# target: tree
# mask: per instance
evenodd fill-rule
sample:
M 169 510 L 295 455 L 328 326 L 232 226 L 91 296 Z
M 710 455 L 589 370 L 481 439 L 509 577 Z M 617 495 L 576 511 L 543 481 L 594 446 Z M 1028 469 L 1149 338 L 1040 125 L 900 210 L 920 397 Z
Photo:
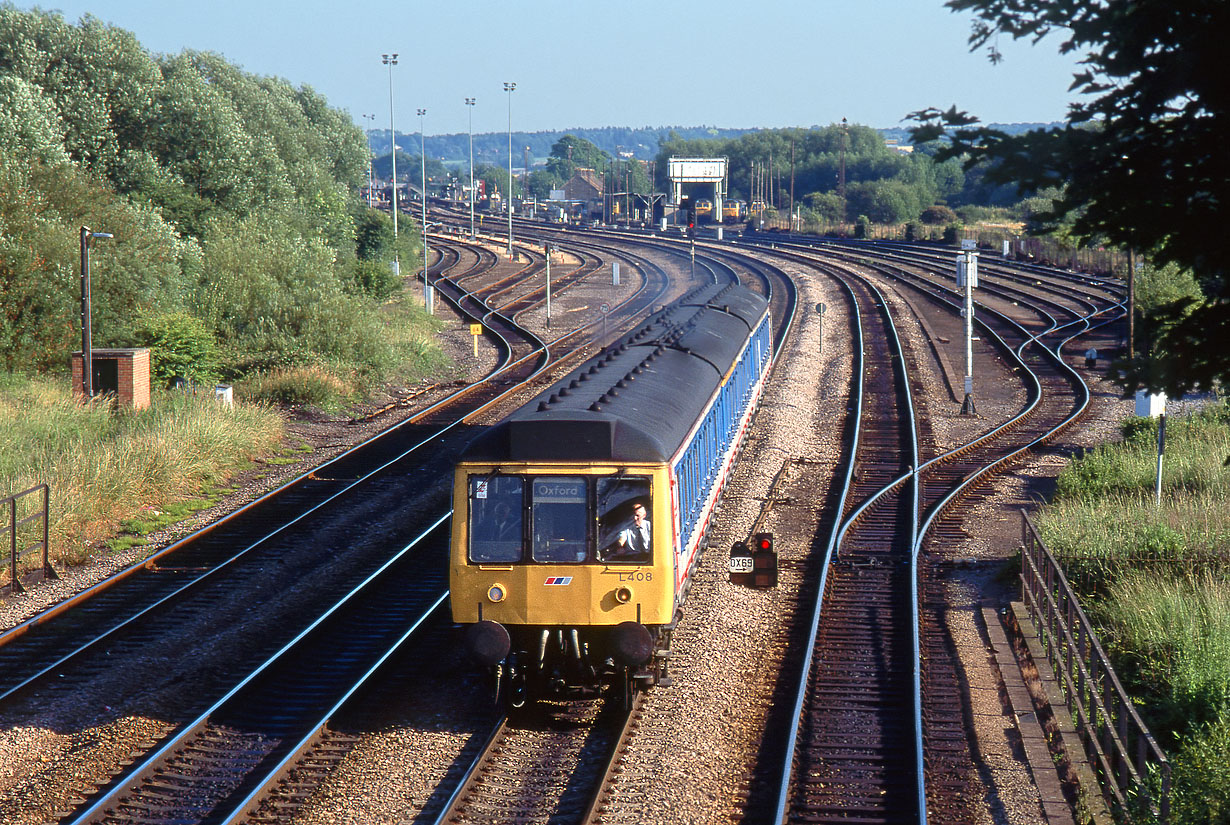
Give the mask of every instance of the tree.
M 547 169 L 555 175 L 561 182 L 565 182 L 571 178 L 577 168 L 587 168 L 599 171 L 605 169 L 611 157 L 588 140 L 566 133 L 553 145 L 547 163 Z
M 947 206 L 938 204 L 929 207 L 923 210 L 920 216 L 922 223 L 929 225 L 946 225 L 956 222 L 958 218 L 955 212 Z
M 917 190 L 898 180 L 889 179 L 852 183 L 847 188 L 848 210 L 853 213 L 863 215 L 877 223 L 899 223 L 918 216 L 921 210 Z
M 966 157 L 966 168 L 991 163 L 987 178 L 993 182 L 1015 182 L 1022 193 L 1057 187 L 1062 193 L 1050 210 L 1031 216 L 1033 231 L 1044 231 L 1071 217 L 1073 234 L 1084 239 L 1101 238 L 1144 253 L 1159 266 L 1172 263 L 1195 274 L 1205 295 L 1202 303 L 1181 297 L 1165 311 L 1173 322 L 1165 327 L 1152 358 L 1138 357 L 1128 368 L 1124 383 L 1130 388 L 1138 383 L 1173 394 L 1230 383 L 1230 280 L 1230 245 L 1224 241 L 1224 220 L 1230 197 L 1230 166 L 1223 142 L 1230 99 L 1223 78 L 1222 39 L 1230 24 L 1230 5 L 1220 0 L 1196 0 L 1178 5 L 1167 0 L 1072 2 L 1068 0 L 1025 0 L 1017 4 L 991 0 L 948 0 L 949 8 L 976 14 L 970 41 L 973 49 L 989 44 L 992 63 L 1002 59 L 993 44 L 998 33 L 1037 41 L 1056 31 L 1066 32 L 1061 53 L 1083 52 L 1082 69 L 1071 86 L 1086 98 L 1070 107 L 1066 126 L 1014 135 L 977 125 L 979 120 L 953 106 L 945 112 L 932 107 L 909 116 L 921 124 L 912 130 L 916 143 L 947 136 L 951 143 L 938 158 Z
M 79 337 L 75 276 L 79 262 L 78 231 L 83 224 L 115 235 L 99 247 L 94 262 L 93 335 L 99 346 L 126 346 L 162 330 L 138 329 L 138 316 L 175 318 L 176 336 L 188 328 L 177 313 L 199 319 L 217 340 L 228 342 L 218 356 L 226 373 L 291 360 L 329 361 L 348 371 L 374 375 L 390 363 L 395 344 L 382 335 L 370 310 L 401 286 L 384 263 L 396 250 L 406 262 L 417 258 L 415 232 L 391 239 L 384 217 L 373 218 L 358 196 L 371 153 L 352 119 L 309 88 L 246 73 L 215 54 L 188 51 L 172 56 L 150 54 L 131 34 L 88 16 L 73 26 L 55 12 L 23 11 L 0 1 L 0 368 L 60 370 Z
M 486 185 L 486 190 L 489 196 L 498 192 L 501 197 L 508 197 L 509 191 L 509 179 L 507 169 L 503 167 L 483 164 L 476 167 L 475 174 L 476 178 L 484 181 Z M 519 186 L 515 175 L 513 181 L 514 197 L 519 191 Z

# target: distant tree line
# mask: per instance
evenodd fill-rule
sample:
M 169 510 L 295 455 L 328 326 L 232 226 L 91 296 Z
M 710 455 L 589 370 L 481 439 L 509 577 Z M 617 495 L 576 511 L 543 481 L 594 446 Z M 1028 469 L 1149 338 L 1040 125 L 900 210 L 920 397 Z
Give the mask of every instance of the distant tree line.
M 390 222 L 359 199 L 370 155 L 363 132 L 312 89 L 246 73 L 214 54 L 186 51 L 177 55 L 154 55 L 130 33 L 87 16 L 74 26 L 53 12 L 26 11 L 0 5 L 0 353 L 7 371 L 60 369 L 79 343 L 78 227 L 84 225 L 115 236 L 94 246 L 94 343 L 97 347 L 192 339 L 201 358 L 180 359 L 176 368 L 200 379 L 307 361 L 363 373 L 379 373 L 393 357 L 370 310 L 399 289 L 388 264 L 394 253 Z M 415 250 L 404 242 L 399 254 L 409 263 Z
M 731 136 L 718 136 L 719 129 L 688 130 L 701 137 L 687 137 L 672 130 L 661 136 L 657 153 L 648 159 L 622 157 L 575 133 L 540 133 L 557 137 L 544 154 L 546 158 L 524 175 L 524 155 L 514 153 L 512 195 L 544 198 L 568 181 L 579 167 L 593 169 L 605 182 L 605 191 L 641 193 L 669 191 L 667 161 L 672 157 L 727 157 L 729 197 L 749 201 L 755 197 L 771 209 L 789 212 L 797 205 L 804 220 L 834 222 L 842 220 L 897 224 L 913 221 L 936 225 L 959 224 L 962 214 L 974 220 L 987 216 L 990 208 L 1000 208 L 998 217 L 1023 221 L 1031 211 L 1046 211 L 1057 191 L 1043 191 L 1023 199 L 1015 186 L 987 180 L 983 167 L 965 169 L 958 159 L 939 160 L 935 156 L 943 144 L 924 144 L 905 154 L 889 146 L 883 132 L 863 125 L 767 130 L 730 130 Z M 427 144 L 429 189 L 434 193 L 447 181 L 468 182 L 468 165 L 449 165 L 434 154 L 431 137 Z M 488 192 L 509 192 L 506 143 L 495 163 L 476 159 L 475 175 L 486 182 Z M 419 155 L 406 152 L 408 141 L 398 147 L 398 177 L 416 187 L 421 173 Z M 382 155 L 374 161 L 375 176 L 386 181 L 391 175 L 391 155 Z M 839 184 L 843 160 L 845 168 L 844 201 Z
M 641 160 L 654 158 L 662 140 L 672 133 L 690 139 L 735 137 L 755 130 L 699 126 L 701 127 L 641 128 L 619 127 L 585 128 L 531 132 L 517 131 L 512 132 L 513 166 L 520 167 L 525 147 L 529 146 L 531 159 L 541 159 L 550 156 L 555 144 L 567 134 L 591 144 L 610 157 L 618 157 L 621 151 Z M 464 162 L 468 167 L 470 137 L 468 133 L 425 136 L 425 152 L 430 157 L 451 163 Z M 474 163 L 495 166 L 508 165 L 508 132 L 474 133 Z M 366 133 L 372 150 L 378 156 L 388 157 L 390 149 L 389 129 L 371 129 Z M 421 143 L 418 133 L 405 133 L 399 130 L 397 141 L 400 150 L 415 153 Z M 400 153 L 398 167 L 400 178 L 402 171 Z
M 936 162 L 927 148 L 903 154 L 888 146 L 880 131 L 865 126 L 836 124 L 821 128 L 762 130 L 729 139 L 691 140 L 672 134 L 663 143 L 657 157 L 656 172 L 659 188 L 667 185 L 666 161 L 673 156 L 728 158 L 728 196 L 743 200 L 757 199 L 770 208 L 791 211 L 796 205 L 807 219 L 830 221 L 864 219 L 879 223 L 899 223 L 920 219 L 938 204 L 945 207 L 938 220 L 955 220 L 955 215 L 948 207 L 981 200 L 967 185 L 967 177 L 958 161 Z M 843 161 L 845 185 L 843 202 L 841 187 Z

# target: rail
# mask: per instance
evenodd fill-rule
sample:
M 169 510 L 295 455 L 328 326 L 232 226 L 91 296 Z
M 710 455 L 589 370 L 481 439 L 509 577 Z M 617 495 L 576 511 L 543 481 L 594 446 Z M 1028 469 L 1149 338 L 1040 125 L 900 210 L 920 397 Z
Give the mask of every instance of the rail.
M 24 491 L 7 496 L 3 500 L 9 512 L 10 579 L 9 584 L 10 593 L 24 592 L 24 588 L 21 584 L 18 570 L 19 560 L 33 550 L 42 547 L 42 570 L 44 579 L 57 579 L 57 575 L 49 560 L 49 485 L 44 482 Z M 41 540 L 33 542 L 18 551 L 18 539 L 22 527 L 42 518 Z M 18 519 L 18 500 L 42 491 L 42 508 L 33 512 L 24 518 Z
M 1121 811 L 1146 811 L 1162 823 L 1169 822 L 1171 779 L 1170 762 L 1136 712 L 1056 559 L 1044 544 L 1029 516 L 1022 510 L 1022 597 L 1059 679 L 1070 710 L 1076 718 L 1078 731 L 1088 756 L 1100 775 L 1104 792 L 1109 793 Z

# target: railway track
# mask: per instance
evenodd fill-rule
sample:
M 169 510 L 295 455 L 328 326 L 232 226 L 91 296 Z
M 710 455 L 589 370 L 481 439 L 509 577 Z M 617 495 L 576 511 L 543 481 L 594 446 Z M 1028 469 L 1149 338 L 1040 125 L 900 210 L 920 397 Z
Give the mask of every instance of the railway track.
M 446 572 L 439 561 L 441 545 L 447 544 L 444 517 L 339 601 L 234 688 L 85 805 L 69 823 L 142 822 L 240 822 L 255 812 L 263 798 L 348 700 L 431 619 L 444 624 L 442 585 Z
M 625 708 L 621 697 L 589 702 L 541 702 L 512 719 L 506 716 L 497 723 L 483 747 L 449 797 L 442 811 L 432 820 L 437 824 L 481 822 L 563 822 L 586 823 L 600 821 L 605 789 L 618 770 L 618 761 L 648 698 L 638 694 L 631 708 Z
M 816 619 L 795 704 L 798 723 L 787 746 L 794 782 L 785 771 L 779 811 L 793 820 L 823 822 L 849 820 L 893 822 L 916 821 L 922 781 L 915 745 L 911 628 L 914 624 L 910 551 L 917 528 L 917 493 L 910 476 L 919 459 L 916 426 L 904 354 L 884 297 L 873 285 L 846 276 L 845 286 L 857 319 L 861 352 L 856 415 L 858 425 L 845 497 L 853 511 L 831 541 L 819 586 Z
M 920 556 L 919 530 L 927 531 L 932 551 L 945 545 L 944 527 L 917 526 L 920 514 L 943 509 L 950 523 L 960 524 L 960 513 L 953 505 L 1003 456 L 1019 449 L 1008 435 L 1019 428 L 1023 444 L 1034 444 L 1070 423 L 1082 407 L 1079 378 L 1057 356 L 1041 354 L 1031 366 L 1043 376 L 1034 397 L 1046 395 L 1047 405 L 1030 404 L 1018 418 L 1031 424 L 1001 428 L 965 448 L 920 465 L 915 448 L 905 449 L 905 434 L 917 426 L 893 414 L 892 406 L 905 403 L 909 382 L 900 376 L 896 399 L 862 421 L 902 428 L 897 435 L 868 433 L 869 454 L 888 458 L 852 473 L 851 504 L 863 502 L 833 542 L 835 562 L 824 570 L 816 616 L 813 670 L 801 682 L 798 704 L 800 725 L 791 735 L 800 744 L 788 754 L 777 815 L 807 821 L 846 821 L 851 815 L 871 821 L 926 821 L 928 809 L 944 821 L 969 821 L 974 773 L 962 713 L 960 689 L 942 619 L 942 591 L 933 584 L 935 573 L 924 563 L 916 573 L 909 564 Z M 919 616 L 876 627 L 867 617 L 881 618 L 912 601 Z M 910 702 L 910 681 L 900 670 L 911 662 L 928 664 L 921 676 L 915 664 L 918 698 Z M 914 628 L 921 628 L 915 657 L 903 652 Z M 997 320 L 1026 339 L 1032 338 L 1024 328 L 1001 315 Z M 846 610 L 864 610 L 864 619 L 850 624 L 844 616 Z M 918 738 L 913 749 L 903 739 L 913 728 Z M 916 707 L 914 725 L 899 709 Z M 1034 313 L 1050 318 L 1046 306 L 1034 306 Z M 871 367 L 868 375 L 882 378 L 885 371 Z M 909 786 L 899 780 L 908 774 L 917 777 Z M 909 593 L 921 581 L 922 595 Z M 879 392 L 866 396 L 874 407 Z M 892 365 L 894 356 L 874 360 Z M 1101 311 L 1089 306 L 1085 318 Z M 1047 331 L 1061 326 L 1051 318 Z M 871 628 L 859 637 L 857 627 Z M 868 591 L 886 595 L 867 598 Z
M 443 455 L 423 464 L 423 451 L 493 396 L 489 390 L 477 404 L 471 398 L 478 390 L 466 388 L 263 497 L 67 601 L 0 636 L 0 701 L 6 700 L 77 659 L 112 643 L 118 634 L 138 631 L 140 622 L 151 621 L 172 606 L 206 588 L 226 589 L 270 558 L 283 558 L 302 551 L 307 536 L 326 533 L 333 514 L 388 487 L 392 478 L 418 484 L 443 470 Z M 504 346 L 511 354 L 514 344 L 506 337 Z M 511 337 L 511 324 L 501 332 Z

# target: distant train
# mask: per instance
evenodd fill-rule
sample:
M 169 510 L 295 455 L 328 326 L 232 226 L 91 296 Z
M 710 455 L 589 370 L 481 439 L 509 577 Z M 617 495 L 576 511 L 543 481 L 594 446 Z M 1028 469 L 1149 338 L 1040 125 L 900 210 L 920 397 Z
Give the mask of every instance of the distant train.
M 722 206 L 722 215 L 724 223 L 732 223 L 741 221 L 746 218 L 746 206 L 744 202 L 740 200 L 731 199 L 729 200 L 724 200 Z
M 696 200 L 695 205 L 695 210 L 696 216 L 699 221 L 706 222 L 712 219 L 713 215 L 713 202 L 708 199 L 701 198 Z
M 455 468 L 450 561 L 450 593 L 453 621 L 465 626 L 465 646 L 476 661 L 494 672 L 497 699 L 515 708 L 537 698 L 594 696 L 606 686 L 631 694 L 653 684 L 667 684 L 666 659 L 711 518 L 761 394 L 772 362 L 770 319 L 766 299 L 737 284 L 696 288 L 468 445 Z

